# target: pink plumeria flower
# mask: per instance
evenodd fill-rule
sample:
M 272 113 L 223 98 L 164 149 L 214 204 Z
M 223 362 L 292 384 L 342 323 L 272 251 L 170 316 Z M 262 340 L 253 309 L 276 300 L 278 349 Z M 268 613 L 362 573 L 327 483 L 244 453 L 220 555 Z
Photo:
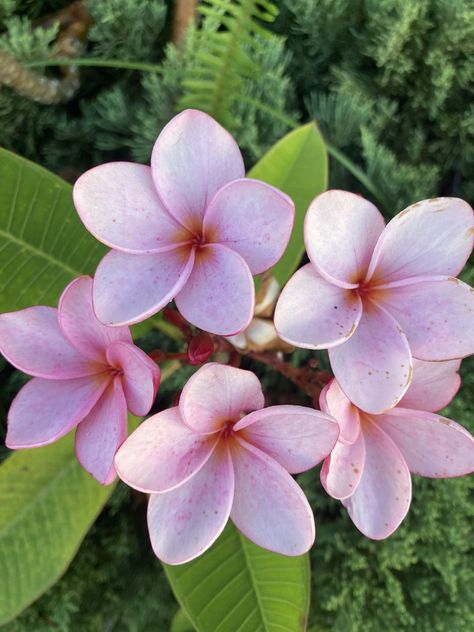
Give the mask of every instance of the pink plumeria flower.
M 474 471 L 474 439 L 460 424 L 433 413 L 448 405 L 460 386 L 460 379 L 457 372 L 461 361 L 429 362 L 414 360 L 413 381 L 398 406 L 383 414 L 367 414 L 350 402 L 335 379 L 323 389 L 320 399 L 321 409 L 335 418 L 340 425 L 341 433 L 335 448 L 324 462 L 321 472 L 321 481 L 328 494 L 342 501 L 356 527 L 368 537 L 376 540 L 386 538 L 396 530 L 406 515 L 411 501 L 411 473 L 432 478 L 445 478 L 465 475 Z
M 127 435 L 127 409 L 136 415 L 142 416 L 149 412 L 158 388 L 160 373 L 158 368 L 145 353 L 133 344 L 128 327 L 108 328 L 98 321 L 92 309 L 92 278 L 84 276 L 76 279 L 67 286 L 61 297 L 58 309 L 44 306 L 37 306 L 15 312 L 0 315 L 0 350 L 10 363 L 20 370 L 34 377 L 18 393 L 9 410 L 6 443 L 9 448 L 14 449 L 38 447 L 52 443 L 77 426 L 75 441 L 76 454 L 80 464 L 102 484 L 109 484 L 115 479 L 114 454 Z
M 195 110 L 186 110 L 171 120 L 158 137 L 152 153 L 151 167 L 127 162 L 108 163 L 90 170 L 80 177 L 74 188 L 74 202 L 84 224 L 95 237 L 113 249 L 104 258 L 96 270 L 93 293 L 94 307 L 99 319 L 110 326 L 140 322 L 153 315 L 174 299 L 180 312 L 189 322 L 202 329 L 216 334 L 231 335 L 244 330 L 252 319 L 255 299 L 252 275 L 264 272 L 277 262 L 286 248 L 293 227 L 294 205 L 290 198 L 276 189 L 260 181 L 244 178 L 245 172 L 242 156 L 233 138 L 210 116 Z
M 297 271 L 284 288 L 276 308 L 275 323 L 279 336 L 291 344 L 308 349 L 328 349 L 332 369 L 343 391 L 354 404 L 367 412 L 378 413 L 395 406 L 406 391 L 411 381 L 413 357 L 428 361 L 441 361 L 464 357 L 474 352 L 474 294 L 471 288 L 454 277 L 460 272 L 472 250 L 474 235 L 474 214 L 467 202 L 454 198 L 431 199 L 416 203 L 397 215 L 385 227 L 383 217 L 374 205 L 358 195 L 336 190 L 324 193 L 315 199 L 310 206 L 305 220 L 305 246 L 311 262 Z
M 187 383 L 182 392 L 178 406 L 159 413 L 149 418 L 128 438 L 116 455 L 116 468 L 121 479 L 134 488 L 151 494 L 148 511 L 148 525 L 152 546 L 158 558 L 169 564 L 179 564 L 192 560 L 209 548 L 223 530 L 230 517 L 240 531 L 259 546 L 290 556 L 304 554 L 311 546 L 315 537 L 314 517 L 305 495 L 290 475 L 310 469 L 323 459 L 335 445 L 339 431 L 333 419 L 322 412 L 301 406 L 283 405 L 264 408 L 264 398 L 258 378 L 251 372 L 210 362 L 198 370 Z

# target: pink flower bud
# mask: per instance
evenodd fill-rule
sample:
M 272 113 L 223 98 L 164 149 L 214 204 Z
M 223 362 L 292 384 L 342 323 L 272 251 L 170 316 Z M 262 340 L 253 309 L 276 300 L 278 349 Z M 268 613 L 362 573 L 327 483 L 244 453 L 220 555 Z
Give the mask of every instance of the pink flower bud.
M 202 332 L 192 338 L 188 347 L 188 360 L 191 365 L 198 365 L 206 362 L 214 352 L 214 342 L 210 336 L 206 332 Z

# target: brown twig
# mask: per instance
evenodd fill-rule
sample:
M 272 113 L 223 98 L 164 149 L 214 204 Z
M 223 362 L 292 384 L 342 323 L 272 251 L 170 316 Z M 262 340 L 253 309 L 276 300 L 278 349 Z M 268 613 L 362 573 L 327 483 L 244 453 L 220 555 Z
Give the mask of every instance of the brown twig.
M 174 5 L 172 32 L 172 42 L 180 49 L 182 48 L 186 32 L 189 24 L 195 20 L 197 3 L 197 0 L 175 0 Z

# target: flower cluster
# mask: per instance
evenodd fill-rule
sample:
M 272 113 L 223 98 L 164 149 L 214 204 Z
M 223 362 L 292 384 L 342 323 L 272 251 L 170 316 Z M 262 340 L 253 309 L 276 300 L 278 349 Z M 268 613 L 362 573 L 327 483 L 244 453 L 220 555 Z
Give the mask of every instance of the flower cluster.
M 39 306 L 0 316 L 0 350 L 14 366 L 34 377 L 18 393 L 9 411 L 7 445 L 14 449 L 46 445 L 76 427 L 76 454 L 82 466 L 104 485 L 117 475 L 130 486 L 149 494 L 148 525 L 153 549 L 158 557 L 169 564 L 187 563 L 211 546 L 229 521 L 256 544 L 284 555 L 299 555 L 310 549 L 315 537 L 314 517 L 308 502 L 292 476 L 322 463 L 321 482 L 328 494 L 342 501 L 355 525 L 371 539 L 387 538 L 406 516 L 411 500 L 411 473 L 431 477 L 460 476 L 474 471 L 474 438 L 456 422 L 434 414 L 449 402 L 459 387 L 459 360 L 474 352 L 474 290 L 456 278 L 473 249 L 474 213 L 463 200 L 448 198 L 421 201 L 398 214 L 387 226 L 376 207 L 362 197 L 343 191 L 328 191 L 313 200 L 305 219 L 305 245 L 310 262 L 295 273 L 281 293 L 275 309 L 275 327 L 284 348 L 328 349 L 334 377 L 321 392 L 320 410 L 291 404 L 266 407 L 259 379 L 249 371 L 213 362 L 205 364 L 187 382 L 175 407 L 153 414 L 127 439 L 127 410 L 141 417 L 151 412 L 161 374 L 155 362 L 134 344 L 127 325 L 145 320 L 174 300 L 183 320 L 196 328 L 186 356 L 190 364 L 199 365 L 213 354 L 215 341 L 225 335 L 237 347 L 235 334 L 245 334 L 255 312 L 254 276 L 270 269 L 285 252 L 293 227 L 294 205 L 289 196 L 262 182 L 245 178 L 243 159 L 233 138 L 203 112 L 188 110 L 175 117 L 162 131 L 152 152 L 151 167 L 123 162 L 104 164 L 81 175 L 74 188 L 74 203 L 88 231 L 112 249 L 98 266 L 94 279 L 80 276 L 64 290 L 57 309 Z

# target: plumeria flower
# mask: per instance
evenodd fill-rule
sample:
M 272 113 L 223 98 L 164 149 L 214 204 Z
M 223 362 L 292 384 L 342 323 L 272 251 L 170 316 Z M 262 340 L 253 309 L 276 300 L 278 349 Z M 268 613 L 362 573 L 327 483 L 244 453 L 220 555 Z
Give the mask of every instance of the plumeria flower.
M 61 296 L 58 309 L 44 306 L 37 306 L 15 312 L 0 315 L 0 350 L 12 365 L 33 377 L 19 392 L 9 410 L 6 444 L 10 449 L 32 448 L 52 443 L 76 427 L 75 442 L 76 455 L 81 465 L 103 484 L 111 483 L 115 477 L 114 454 L 127 435 L 127 409 L 139 417 L 148 413 L 156 395 L 160 374 L 158 367 L 146 354 L 133 344 L 128 327 L 109 328 L 97 321 L 92 308 L 92 278 L 85 276 L 76 279 L 68 285 Z
M 185 385 L 178 406 L 159 413 L 149 418 L 128 438 L 116 455 L 116 468 L 121 479 L 134 488 L 151 494 L 148 510 L 148 524 L 152 545 L 157 557 L 169 564 L 179 564 L 192 560 L 209 548 L 223 530 L 230 516 L 236 527 L 257 545 L 290 556 L 304 554 L 311 546 L 315 537 L 314 518 L 310 507 L 301 489 L 290 475 L 310 469 L 323 459 L 335 445 L 339 430 L 333 419 L 322 412 L 301 406 L 283 405 L 264 408 L 264 398 L 258 378 L 251 372 L 210 362 L 198 370 Z
M 293 226 L 294 206 L 289 196 L 262 182 L 246 178 L 242 157 L 235 141 L 217 122 L 203 112 L 186 110 L 171 120 L 158 137 L 152 153 L 151 167 L 127 162 L 108 163 L 92 169 L 79 178 L 74 188 L 74 202 L 84 224 L 95 237 L 112 248 L 99 265 L 95 275 L 93 294 L 94 308 L 99 319 L 110 326 L 140 322 L 153 315 L 174 299 L 181 314 L 195 326 L 215 334 L 231 335 L 246 329 L 252 317 L 255 299 L 252 275 L 265 271 L 277 262 L 286 248 Z
M 374 205 L 358 195 L 336 190 L 324 193 L 315 199 L 310 206 L 305 220 L 305 243 L 310 262 L 295 273 L 282 292 L 275 313 L 275 323 L 279 335 L 290 344 L 309 349 L 328 349 L 332 368 L 341 388 L 353 403 L 367 412 L 378 413 L 395 406 L 406 391 L 411 381 L 413 357 L 428 361 L 442 361 L 465 357 L 474 352 L 474 294 L 471 288 L 454 277 L 460 272 L 472 250 L 474 235 L 474 214 L 467 202 L 454 198 L 431 199 L 416 203 L 400 213 L 385 226 L 383 217 Z
M 349 401 L 335 378 L 323 389 L 320 399 L 321 409 L 335 418 L 340 425 L 341 433 L 335 448 L 324 462 L 321 472 L 321 481 L 328 494 L 342 501 L 356 527 L 369 538 L 378 539 L 386 538 L 396 530 L 406 515 L 411 501 L 411 473 L 432 478 L 445 478 L 465 475 L 474 471 L 474 438 L 456 422 L 433 413 L 448 405 L 460 386 L 459 367 L 461 361 L 429 362 L 414 360 L 413 381 L 398 406 L 383 414 L 367 414 Z

